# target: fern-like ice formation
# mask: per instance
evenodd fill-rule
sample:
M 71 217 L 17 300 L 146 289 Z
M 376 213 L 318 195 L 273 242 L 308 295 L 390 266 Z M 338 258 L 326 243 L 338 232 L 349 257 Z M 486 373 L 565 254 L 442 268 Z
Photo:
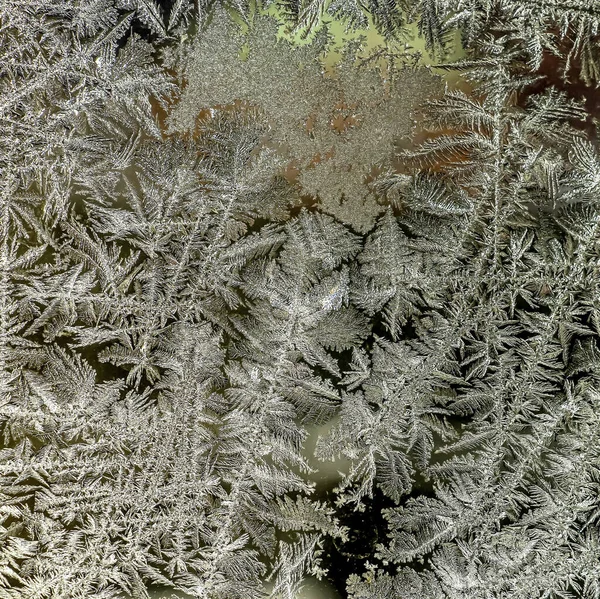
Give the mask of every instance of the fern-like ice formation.
M 593 85 L 597 79 L 598 7 L 592 2 L 475 2 L 273 1 L 296 34 L 316 37 L 304 46 L 276 40 L 276 24 L 254 5 L 176 0 L 165 9 L 151 0 L 5 0 L 0 6 L 0 165 L 3 181 L 0 219 L 0 599 L 143 599 L 155 592 L 206 599 L 298 599 L 308 578 L 330 578 L 349 599 L 600 598 L 600 435 L 598 243 L 600 168 L 593 115 L 570 96 L 569 78 Z M 469 85 L 440 93 L 438 80 L 420 64 L 397 64 L 406 24 L 415 21 L 432 52 L 441 52 L 451 31 L 459 29 L 468 56 L 452 66 Z M 353 28 L 373 26 L 382 34 L 389 82 L 365 65 L 359 44 L 349 45 L 335 76 L 326 76 L 319 60 L 330 41 L 318 24 L 327 13 Z M 316 458 L 346 465 L 332 489 L 319 480 Z M 395 142 L 410 133 L 416 108 L 422 116 L 417 142 L 401 151 Z M 545 83 L 545 60 L 560 63 L 561 88 Z M 306 454 L 316 426 L 329 429 Z

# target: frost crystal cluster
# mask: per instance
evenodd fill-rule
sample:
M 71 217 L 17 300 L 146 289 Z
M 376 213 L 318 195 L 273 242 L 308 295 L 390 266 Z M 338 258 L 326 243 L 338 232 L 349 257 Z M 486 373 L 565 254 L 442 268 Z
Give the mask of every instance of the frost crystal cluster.
M 165 596 L 204 599 L 301 599 L 311 578 L 327 580 L 347 599 L 600 599 L 600 171 L 594 93 L 600 79 L 600 10 L 595 0 L 364 0 L 276 0 L 247 4 L 242 0 L 4 0 L 0 1 L 0 585 L 0 599 L 145 599 Z M 411 22 L 440 64 L 455 32 L 460 35 L 466 57 L 441 68 L 460 74 L 461 83 L 445 87 L 412 49 L 407 34 Z M 360 37 L 346 44 L 341 62 L 327 71 L 323 62 L 332 42 L 322 24 L 334 20 L 353 30 L 379 31 L 381 44 L 369 51 Z M 340 465 L 335 482 L 321 476 L 329 463 Z M 288 39 L 275 36 L 281 19 Z

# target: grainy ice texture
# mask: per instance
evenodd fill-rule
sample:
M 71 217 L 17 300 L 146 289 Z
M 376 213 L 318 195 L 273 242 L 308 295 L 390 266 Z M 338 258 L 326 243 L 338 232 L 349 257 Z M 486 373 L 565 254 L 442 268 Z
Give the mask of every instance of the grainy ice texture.
M 374 165 L 386 166 L 394 153 L 394 142 L 410 134 L 413 126 L 412 111 L 423 98 L 442 91 L 441 81 L 423 67 L 406 67 L 395 73 L 389 86 L 373 65 L 356 68 L 355 47 L 349 47 L 341 63 L 335 68 L 334 75 L 326 74 L 322 63 L 327 40 L 326 34 L 320 34 L 311 45 L 293 46 L 285 38 L 278 41 L 276 21 L 268 16 L 255 18 L 247 36 L 241 35 L 239 27 L 224 13 L 217 13 L 194 44 L 180 68 L 187 82 L 180 99 L 169 120 L 171 132 L 188 132 L 195 129 L 197 117 L 204 108 L 231 104 L 236 100 L 242 100 L 261 110 L 270 127 L 268 141 L 300 169 L 298 180 L 304 194 L 319 197 L 321 208 L 360 232 L 365 232 L 371 228 L 377 215 L 384 210 L 365 182 Z M 240 60 L 240 51 L 244 43 L 250 50 L 244 60 Z

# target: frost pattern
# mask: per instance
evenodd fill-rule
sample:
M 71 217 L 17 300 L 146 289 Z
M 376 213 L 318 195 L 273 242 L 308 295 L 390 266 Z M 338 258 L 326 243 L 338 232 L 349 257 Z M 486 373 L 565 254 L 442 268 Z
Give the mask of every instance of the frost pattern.
M 145 599 L 158 587 L 200 599 L 294 599 L 310 577 L 326 577 L 332 546 L 348 559 L 346 594 L 350 599 L 600 598 L 599 504 L 600 432 L 598 264 L 600 162 L 589 112 L 557 87 L 526 94 L 549 50 L 586 81 L 594 80 L 597 9 L 580 2 L 421 2 L 411 3 L 280 2 L 294 28 L 307 32 L 325 8 L 354 26 L 372 21 L 394 43 L 405 20 L 415 18 L 432 46 L 440 47 L 451 28 L 459 27 L 470 54 L 452 67 L 464 74 L 473 91 L 436 93 L 437 83 L 423 70 L 397 69 L 387 96 L 376 72 L 356 67 L 351 47 L 336 79 L 323 77 L 315 57 L 327 47 L 325 35 L 300 48 L 275 42 L 274 29 L 241 1 L 226 4 L 250 24 L 247 62 L 237 57 L 241 41 L 222 6 L 176 0 L 167 12 L 151 0 L 6 0 L 0 7 L 0 163 L 4 184 L 0 198 L 0 599 Z M 316 443 L 316 457 L 348 465 L 334 490 L 317 485 L 306 447 L 315 426 L 330 428 Z M 422 105 L 421 141 L 386 164 L 394 140 L 410 130 L 409 107 Z M 347 524 L 356 513 L 380 522 L 376 544 Z M 291 156 L 302 166 L 297 183 L 284 176 Z M 366 187 L 363 178 L 378 161 L 382 170 Z M 319 203 L 307 203 L 303 191 L 319 195 Z M 340 131 L 328 123 L 331 116 L 342 119 Z

